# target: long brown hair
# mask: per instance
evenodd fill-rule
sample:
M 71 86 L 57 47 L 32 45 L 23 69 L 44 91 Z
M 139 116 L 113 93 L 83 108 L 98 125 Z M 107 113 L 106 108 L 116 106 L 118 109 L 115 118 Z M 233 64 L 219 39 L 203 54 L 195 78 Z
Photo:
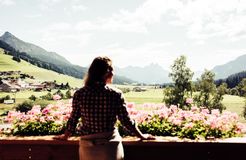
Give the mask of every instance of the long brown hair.
M 88 70 L 87 74 L 84 79 L 84 82 L 85 86 L 89 86 L 93 85 L 98 82 L 106 83 L 107 75 L 111 75 L 112 76 L 113 72 L 112 74 L 113 69 L 112 64 L 112 60 L 110 58 L 106 57 L 96 57 L 91 64 Z

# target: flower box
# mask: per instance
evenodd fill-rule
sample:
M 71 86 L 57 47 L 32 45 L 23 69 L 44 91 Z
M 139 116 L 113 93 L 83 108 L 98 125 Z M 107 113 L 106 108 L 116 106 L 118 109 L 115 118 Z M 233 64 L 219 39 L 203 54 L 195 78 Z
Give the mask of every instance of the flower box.
M 138 108 L 133 104 L 128 104 L 127 109 L 131 117 L 137 121 L 141 130 L 145 133 L 150 133 L 154 135 L 159 135 L 156 140 L 148 141 L 140 141 L 132 137 L 123 138 L 123 142 L 125 153 L 125 160 L 147 160 L 151 159 L 156 160 L 209 160 L 223 160 L 240 159 L 245 154 L 246 142 L 246 137 L 236 138 L 245 133 L 245 125 L 238 122 L 238 117 L 236 114 L 227 112 L 221 113 L 217 110 L 210 111 L 204 108 L 192 107 L 190 111 L 181 110 L 175 106 L 166 107 L 162 104 L 144 104 Z M 79 160 L 78 150 L 79 143 L 79 137 L 73 137 L 66 141 L 60 141 L 54 140 L 49 135 L 62 133 L 65 124 L 70 115 L 71 109 L 71 103 L 66 104 L 58 103 L 55 105 L 49 105 L 41 110 L 41 106 L 34 106 L 31 110 L 26 113 L 11 111 L 7 114 L 6 121 L 10 123 L 11 130 L 1 130 L 1 132 L 10 135 L 24 135 L 25 137 L 16 136 L 4 137 L 0 137 L 0 160 L 25 160 L 29 159 L 44 160 Z M 27 136 L 29 135 L 45 135 L 43 136 Z M 119 129 L 123 128 L 119 124 Z M 236 137 L 226 139 L 226 137 Z
M 245 153 L 246 143 L 246 137 L 238 138 L 232 138 L 220 140 L 210 140 L 198 141 L 185 139 L 181 139 L 173 137 L 159 137 L 155 140 L 147 141 L 138 141 L 136 138 L 130 137 L 123 139 L 123 143 L 125 152 L 125 160 L 147 160 L 151 159 L 156 160 L 161 160 L 165 159 L 170 160 L 206 160 L 210 159 L 217 160 L 223 160 L 242 159 Z M 0 137 L 0 160 L 25 160 L 29 159 L 42 160 L 79 160 L 78 152 L 79 143 L 79 137 L 72 137 L 67 141 L 63 141 L 53 140 L 51 136 L 39 136 L 17 137 Z

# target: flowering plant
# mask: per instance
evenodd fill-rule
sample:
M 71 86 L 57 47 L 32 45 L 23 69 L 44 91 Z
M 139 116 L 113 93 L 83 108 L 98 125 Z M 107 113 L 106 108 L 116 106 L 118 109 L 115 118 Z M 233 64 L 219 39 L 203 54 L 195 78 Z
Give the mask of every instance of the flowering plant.
M 163 104 L 148 104 L 136 105 L 133 103 L 127 103 L 127 109 L 132 119 L 136 121 L 140 130 L 145 133 L 149 133 L 158 136 L 177 136 L 183 138 L 197 139 L 200 138 L 206 139 L 211 138 L 224 138 L 238 136 L 242 135 L 245 131 L 245 125 L 239 122 L 237 114 L 226 111 L 220 114 L 219 110 L 212 110 L 211 112 L 205 108 L 199 108 L 194 106 L 189 110 L 183 110 L 174 105 L 167 107 Z M 11 130 L 11 134 L 16 135 L 49 135 L 62 133 L 72 110 L 72 104 L 70 99 L 70 102 L 66 104 L 58 101 L 56 105 L 50 104 L 41 110 L 41 106 L 33 106 L 31 110 L 26 113 L 14 111 L 9 111 L 6 121 L 12 124 Z M 119 131 L 123 131 L 121 126 Z M 127 136 L 127 131 L 123 133 Z
M 5 120 L 9 123 L 12 123 L 11 132 L 14 135 L 47 135 L 58 134 L 62 132 L 70 115 L 72 109 L 71 104 L 71 103 L 66 104 L 62 103 L 58 102 L 60 103 L 54 104 L 56 105 L 50 104 L 43 109 L 42 108 L 42 111 L 40 106 L 33 106 L 31 110 L 26 113 L 17 111 L 9 111 L 9 112 Z
M 132 104 L 129 105 L 128 110 L 132 118 L 136 120 L 139 128 L 142 132 L 160 136 L 177 136 L 183 138 L 197 139 L 201 138 L 206 139 L 211 138 L 225 138 L 237 136 L 241 136 L 245 131 L 245 125 L 239 122 L 238 115 L 227 111 L 220 113 L 219 110 L 215 109 L 210 112 L 209 110 L 205 108 L 191 107 L 191 110 L 183 110 L 174 105 L 170 106 L 169 108 L 162 104 L 144 104 L 141 108 L 144 110 L 138 109 Z

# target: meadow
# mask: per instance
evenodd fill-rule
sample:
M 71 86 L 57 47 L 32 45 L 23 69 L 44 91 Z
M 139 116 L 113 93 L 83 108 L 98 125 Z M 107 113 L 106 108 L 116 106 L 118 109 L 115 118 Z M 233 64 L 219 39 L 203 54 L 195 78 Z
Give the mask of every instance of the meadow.
M 137 105 L 147 103 L 162 103 L 163 95 L 163 89 L 155 89 L 150 87 L 145 91 L 141 92 L 137 92 L 131 91 L 124 94 L 126 101 L 135 103 Z M 0 92 L 0 97 L 2 97 L 10 94 L 11 98 L 16 98 L 16 103 L 14 104 L 0 104 L 0 114 L 4 112 L 5 111 L 12 109 L 19 103 L 21 103 L 26 100 L 31 96 L 29 95 L 34 95 L 37 97 L 39 97 L 48 93 L 48 91 L 37 92 L 31 91 L 20 91 L 22 92 L 12 93 Z M 226 110 L 233 112 L 235 112 L 240 116 L 240 120 L 244 122 L 246 122 L 242 116 L 243 109 L 244 105 L 244 98 L 242 97 L 229 95 L 225 95 L 223 100 L 223 104 L 226 106 Z M 55 103 L 55 101 L 48 101 L 44 102 L 44 100 L 40 101 L 37 101 L 37 103 Z M 54 90 L 50 93 L 52 93 L 56 92 L 56 90 Z M 67 92 L 65 91 L 67 90 L 62 90 L 63 93 Z M 66 101 L 68 100 L 63 100 Z

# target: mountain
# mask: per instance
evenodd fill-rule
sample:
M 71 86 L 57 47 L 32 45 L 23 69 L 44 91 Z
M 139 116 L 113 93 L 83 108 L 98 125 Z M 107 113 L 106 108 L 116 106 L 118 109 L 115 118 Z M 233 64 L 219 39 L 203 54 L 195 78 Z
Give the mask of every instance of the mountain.
M 36 58 L 43 60 L 43 61 L 52 63 L 56 64 L 60 64 L 62 63 L 67 65 L 71 65 L 71 63 L 63 57 L 58 54 L 54 52 L 49 52 L 42 48 L 33 44 L 26 42 L 23 41 L 19 39 L 13 35 L 9 32 L 5 32 L 0 38 L 0 40 L 1 40 L 8 44 L 16 50 L 20 52 L 24 52 L 33 57 Z
M 7 51 L 7 52 L 13 56 L 20 58 L 31 63 L 32 64 L 37 66 L 43 68 L 55 71 L 59 73 L 75 77 L 76 78 L 83 78 L 87 70 L 87 68 L 72 64 L 67 60 L 65 58 L 54 52 L 49 52 L 42 48 L 34 44 L 29 43 L 19 39 L 9 32 L 5 32 L 0 38 L 0 48 L 2 48 Z M 120 84 L 127 83 L 131 83 L 135 82 L 133 81 L 128 78 L 115 76 L 115 81 L 113 82 Z
M 23 60 L 21 62 L 17 62 L 13 60 L 11 55 L 8 55 L 4 54 L 4 50 L 0 48 L 0 71 L 21 71 L 21 73 L 27 74 L 34 77 L 36 79 L 31 80 L 30 78 L 28 81 L 29 82 L 37 82 L 52 81 L 56 80 L 56 81 L 58 84 L 63 83 L 65 83 L 64 84 L 68 82 L 70 86 L 74 87 L 78 87 L 82 86 L 82 80 L 69 76 L 62 74 L 49 70 L 38 67 L 27 62 Z
M 144 67 L 138 67 L 130 66 L 123 68 L 116 67 L 115 69 L 117 74 L 131 79 L 137 81 L 141 83 L 152 84 L 161 84 L 166 83 L 171 81 L 169 77 L 168 76 L 169 72 L 163 69 L 160 65 L 151 63 L 153 64 L 148 65 Z
M 215 66 L 212 70 L 215 74 L 215 79 L 223 79 L 231 75 L 239 72 L 244 71 L 246 70 L 246 54 L 241 56 L 240 56 L 234 60 L 231 61 L 225 64 L 217 66 Z
M 242 71 L 231 75 L 224 79 L 217 79 L 215 82 L 217 86 L 221 85 L 222 83 L 226 83 L 229 88 L 233 88 L 237 86 L 245 77 L 246 79 L 246 71 Z
M 87 69 L 84 67 L 77 66 L 72 64 L 63 57 L 53 52 L 49 52 L 42 48 L 30 43 L 25 42 L 16 37 L 10 33 L 9 32 L 5 32 L 0 38 L 0 47 L 10 52 L 10 54 L 13 54 L 13 56 L 16 56 L 29 62 L 40 67 L 48 69 L 64 74 L 72 76 L 78 78 L 82 78 L 82 77 L 85 73 Z

